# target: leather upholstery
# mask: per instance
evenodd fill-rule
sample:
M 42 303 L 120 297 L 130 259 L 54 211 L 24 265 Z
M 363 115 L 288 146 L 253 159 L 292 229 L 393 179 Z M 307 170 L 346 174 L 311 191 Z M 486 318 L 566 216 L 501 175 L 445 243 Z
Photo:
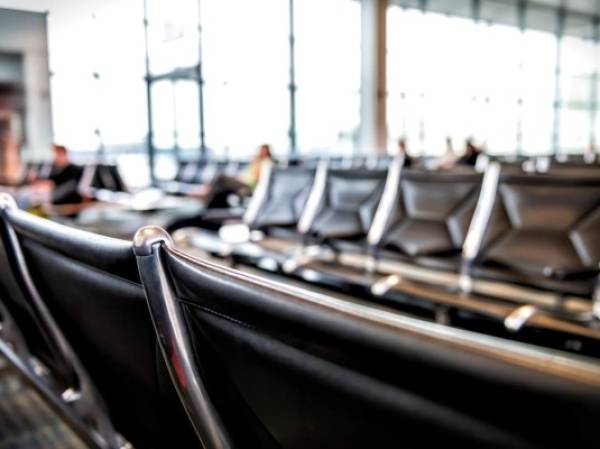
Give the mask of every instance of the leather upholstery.
M 485 234 L 481 252 L 477 259 L 479 267 L 475 274 L 487 277 L 494 276 L 507 280 L 565 292 L 590 295 L 592 291 L 600 261 L 600 179 L 595 177 L 583 177 L 573 178 L 566 176 L 537 175 L 533 177 L 525 175 L 503 175 L 500 182 L 491 221 Z
M 211 399 L 237 447 L 272 448 L 454 447 L 469 448 L 524 448 L 595 447 L 598 441 L 594 431 L 600 411 L 598 391 L 566 382 L 543 372 L 504 362 L 448 344 L 441 344 L 381 325 L 365 316 L 349 315 L 312 303 L 282 287 L 274 288 L 255 280 L 195 262 L 188 258 L 166 251 L 162 256 L 169 281 L 182 308 L 186 327 L 192 333 L 193 347 L 192 361 L 197 364 Z
M 181 447 L 191 447 L 192 436 L 157 349 L 156 340 L 140 282 L 131 243 L 76 230 L 38 218 L 21 211 L 11 211 L 5 215 L 17 235 L 30 275 L 46 306 L 85 367 L 105 400 L 116 428 L 137 448 L 167 448 L 175 434 L 181 437 Z
M 464 173 L 444 172 L 434 173 L 405 169 L 401 174 L 394 211 L 381 241 L 378 245 L 380 249 L 396 252 L 414 259 L 425 256 L 450 257 L 459 255 L 478 199 L 481 181 L 481 175 L 471 172 Z
M 272 227 L 287 227 L 296 225 L 304 209 L 308 198 L 315 174 L 315 169 L 310 169 L 296 167 L 283 169 L 274 167 L 271 177 L 267 196 L 254 221 L 250 226 L 254 229 L 259 229 L 266 230 Z
M 351 170 L 330 170 L 327 175 L 326 185 L 319 211 L 310 229 L 310 234 L 320 240 L 339 239 L 359 239 L 365 237 L 371 225 L 384 188 L 386 177 L 386 171 L 380 170 L 355 169 Z

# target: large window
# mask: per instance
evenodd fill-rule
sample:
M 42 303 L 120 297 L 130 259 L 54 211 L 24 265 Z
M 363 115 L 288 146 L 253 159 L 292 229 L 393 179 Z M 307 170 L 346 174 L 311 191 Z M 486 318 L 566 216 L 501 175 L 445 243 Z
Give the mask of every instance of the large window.
M 352 152 L 356 141 L 360 118 L 360 87 L 361 15 L 360 2 L 355 0 L 296 0 L 294 9 L 296 45 L 295 71 L 297 88 L 297 132 L 298 146 L 301 153 Z
M 199 13 L 197 0 L 146 0 L 148 24 L 148 44 L 150 56 L 150 72 L 154 75 L 164 74 L 179 68 L 191 67 L 198 63 L 199 57 L 199 49 L 198 44 L 199 40 L 198 27 Z
M 591 110 L 594 106 L 595 101 L 592 95 L 592 83 L 595 69 L 594 58 L 596 50 L 594 42 L 591 40 L 568 36 L 562 38 L 560 51 L 561 59 L 560 88 L 559 135 L 559 151 L 567 153 L 581 153 L 590 146 L 592 134 Z
M 95 2 L 55 2 L 48 17 L 50 69 L 51 73 L 50 93 L 52 102 L 54 141 L 65 145 L 71 150 L 73 159 L 82 162 L 90 160 L 101 154 L 108 160 L 117 162 L 123 166 L 122 174 L 132 187 L 146 185 L 149 181 L 145 140 L 147 133 L 147 110 L 145 84 L 144 45 L 144 35 L 140 20 L 143 16 L 143 2 L 136 0 Z
M 394 148 L 396 139 L 403 137 L 407 140 L 409 152 L 413 154 L 420 154 L 423 150 L 424 95 L 420 81 L 422 71 L 419 46 L 410 44 L 411 40 L 422 42 L 426 39 L 426 34 L 424 29 L 425 15 L 417 10 L 404 10 L 398 7 L 390 7 L 387 14 L 387 82 L 388 88 L 387 107 L 388 136 Z
M 479 24 L 470 19 L 453 17 L 436 13 L 429 13 L 392 6 L 388 13 L 388 128 L 391 146 L 399 137 L 407 138 L 409 151 L 415 154 L 440 155 L 446 150 L 446 138 L 451 139 L 455 147 L 460 147 L 465 139 L 473 137 L 493 153 L 513 153 L 517 146 L 518 127 L 519 79 L 521 59 L 519 30 L 503 25 Z
M 142 27 L 131 28 L 143 16 L 142 3 L 132 0 L 119 2 L 108 2 L 93 9 L 83 7 L 58 9 L 49 14 L 51 83 L 51 90 L 55 139 L 76 151 L 94 151 L 102 147 L 110 150 L 114 146 L 141 144 L 147 132 L 144 75 L 144 44 Z
M 554 105 L 556 86 L 556 79 L 555 75 L 557 50 L 557 37 L 549 32 L 526 30 L 523 37 L 523 104 L 522 127 L 522 148 L 523 154 L 530 155 L 551 154 L 553 150 Z
M 271 143 L 276 153 L 285 154 L 288 149 L 288 131 L 290 120 L 290 106 L 288 89 L 289 79 L 289 19 L 288 2 L 280 0 L 203 0 L 201 4 L 202 48 L 206 142 L 212 153 L 221 157 L 238 158 L 247 158 L 254 153 L 256 147 L 263 143 Z
M 143 154 L 148 130 L 146 100 L 143 14 L 147 3 L 150 64 L 153 143 L 159 160 L 158 171 L 166 176 L 166 160 L 198 157 L 203 138 L 208 154 L 218 158 L 248 159 L 261 143 L 270 143 L 279 156 L 287 155 L 293 145 L 289 130 L 295 131 L 295 144 L 301 155 L 371 151 L 357 146 L 360 124 L 361 32 L 370 32 L 362 22 L 360 0 L 110 0 L 94 0 L 65 6 L 59 1 L 49 16 L 49 50 L 55 139 L 89 155 L 104 149 L 104 154 Z M 600 52 L 594 21 L 579 14 L 560 15 L 557 9 L 533 2 L 450 0 L 390 0 L 387 16 L 387 127 L 390 147 L 405 137 L 411 154 L 440 155 L 446 151 L 448 137 L 458 151 L 470 137 L 493 154 L 549 154 L 553 152 L 580 152 L 600 143 L 599 84 Z
M 483 88 L 481 94 L 485 99 L 488 113 L 484 115 L 486 130 L 482 138 L 487 151 L 492 154 L 514 154 L 519 148 L 519 122 L 521 115 L 520 105 L 522 76 L 521 68 L 522 60 L 522 33 L 515 27 L 491 23 L 482 33 L 479 39 L 485 39 L 482 48 L 482 58 L 478 61 L 474 60 L 473 64 L 479 64 L 485 69 L 481 72 Z
M 434 155 L 444 151 L 444 139 L 449 137 L 460 145 L 465 138 L 473 138 L 491 154 L 513 154 L 518 152 L 530 155 L 549 154 L 554 151 L 581 153 L 595 143 L 599 119 L 597 114 L 599 46 L 592 38 L 596 33 L 591 20 L 571 15 L 565 16 L 562 39 L 557 38 L 559 12 L 534 6 L 519 10 L 516 3 L 482 0 L 479 11 L 467 8 L 462 0 L 456 3 L 439 1 L 426 3 L 437 12 L 391 6 L 388 11 L 388 92 L 387 105 L 390 146 L 400 137 L 407 138 L 410 152 Z

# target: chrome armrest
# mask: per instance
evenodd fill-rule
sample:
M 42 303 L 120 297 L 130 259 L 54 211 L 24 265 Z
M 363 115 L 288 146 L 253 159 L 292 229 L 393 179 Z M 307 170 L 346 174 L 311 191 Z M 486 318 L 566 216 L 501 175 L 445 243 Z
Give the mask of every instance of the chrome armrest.
M 373 284 L 371 286 L 370 290 L 373 295 L 379 297 L 383 296 L 390 290 L 402 282 L 402 277 L 398 274 L 393 274 L 380 279 Z
M 464 241 L 462 251 L 462 262 L 459 283 L 459 287 L 462 292 L 466 293 L 470 292 L 472 288 L 471 269 L 475 259 L 478 255 L 482 246 L 485 232 L 492 214 L 501 170 L 500 164 L 493 162 L 487 166 L 484 174 L 481 188 L 477 204 Z
M 517 308 L 510 313 L 504 320 L 504 324 L 505 328 L 511 332 L 515 333 L 520 331 L 523 327 L 539 310 L 536 306 L 530 305 L 524 305 Z
M 460 292 L 465 293 L 470 293 L 473 288 L 473 280 L 471 276 L 471 272 L 473 261 L 471 258 L 463 258 L 461 264 L 459 276 L 458 281 L 458 285 Z
M 286 260 L 285 261 L 282 266 L 284 272 L 290 274 L 294 272 L 301 267 L 317 261 L 331 261 L 335 260 L 336 255 L 331 249 L 324 247 L 313 245 L 314 246 L 301 247 L 299 251 L 294 255 Z

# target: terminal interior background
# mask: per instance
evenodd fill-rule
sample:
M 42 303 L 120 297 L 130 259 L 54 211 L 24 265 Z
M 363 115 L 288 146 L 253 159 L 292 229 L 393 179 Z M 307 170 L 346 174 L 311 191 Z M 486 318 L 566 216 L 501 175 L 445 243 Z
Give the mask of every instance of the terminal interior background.
M 148 2 L 146 10 L 142 1 L 3 1 L 3 7 L 47 11 L 47 20 L 22 13 L 3 12 L 3 83 L 24 86 L 26 111 L 20 136 L 23 159 L 50 158 L 47 148 L 52 141 L 65 145 L 82 161 L 99 155 L 122 165 L 124 175 L 133 186 L 149 184 L 150 176 L 146 168 L 149 104 L 158 178 L 174 177 L 176 155 L 185 159 L 197 158 L 199 147 L 215 158 L 248 159 L 260 142 L 270 143 L 277 157 L 367 154 L 385 149 L 361 144 L 361 94 L 361 65 L 369 62 L 361 57 L 361 2 L 348 0 L 298 1 L 291 17 L 289 1 L 269 0 L 246 2 L 206 0 L 200 5 L 196 1 Z M 597 146 L 598 48 L 594 1 L 542 1 L 523 4 L 507 1 L 433 0 L 425 2 L 396 1 L 388 6 L 385 18 L 385 91 L 377 94 L 385 99 L 386 148 L 393 151 L 400 136 L 406 138 L 410 155 L 443 156 L 448 136 L 459 153 L 466 138 L 471 137 L 493 155 L 546 155 L 581 153 Z M 290 56 L 290 19 L 293 23 L 294 49 L 292 70 Z M 32 30 L 25 36 L 14 33 L 19 21 Z M 295 107 L 290 106 L 290 85 L 294 81 Z M 194 69 L 201 62 L 201 88 Z M 153 78 L 148 102 L 145 80 Z M 292 122 L 295 140 L 289 139 Z
M 190 448 L 429 447 L 446 443 L 466 447 L 597 447 L 600 393 L 600 0 L 0 0 L 0 448 L 130 449 Z M 30 188 L 51 178 L 61 154 L 80 170 L 74 201 L 55 201 L 55 194 Z

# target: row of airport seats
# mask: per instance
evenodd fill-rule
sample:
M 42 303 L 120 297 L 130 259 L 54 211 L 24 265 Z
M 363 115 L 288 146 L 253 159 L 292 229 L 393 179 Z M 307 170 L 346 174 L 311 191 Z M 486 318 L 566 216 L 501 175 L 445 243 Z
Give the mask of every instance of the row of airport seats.
M 202 159 L 194 161 L 179 160 L 177 171 L 173 180 L 163 183 L 164 187 L 174 193 L 184 193 L 189 185 L 209 184 L 215 180 L 218 175 L 223 174 L 235 177 L 240 175 L 249 165 L 249 161 L 235 160 Z M 354 168 L 385 169 L 393 157 L 386 154 L 369 155 L 308 157 L 295 157 L 282 160 L 278 163 L 284 167 L 299 166 L 310 168 L 315 168 L 321 160 L 327 160 L 331 168 L 347 169 Z M 597 167 L 600 160 L 594 153 L 590 155 L 559 155 L 555 157 L 531 157 L 509 158 L 503 157 L 487 158 L 520 167 L 525 171 L 532 172 L 544 172 L 551 168 L 578 168 Z M 422 163 L 423 168 L 437 167 L 437 165 L 429 163 L 436 158 L 418 158 Z
M 238 178 L 249 165 L 249 161 L 235 160 L 202 159 L 194 161 L 179 161 L 175 177 L 169 181 L 162 181 L 161 186 L 168 192 L 185 194 L 200 184 L 209 184 L 215 181 L 220 174 Z M 316 167 L 321 159 L 327 159 L 331 165 L 340 168 L 384 168 L 391 158 L 386 155 L 377 155 L 372 157 L 364 156 L 343 157 L 337 156 L 321 158 L 317 157 L 297 158 L 292 158 L 279 161 L 280 165 L 285 167 L 293 166 Z
M 225 175 L 233 177 L 239 177 L 248 166 L 249 162 L 243 161 L 214 160 L 204 159 L 199 161 L 179 161 L 177 171 L 173 180 L 162 182 L 161 186 L 166 192 L 174 194 L 185 194 L 196 188 L 197 185 L 210 184 L 214 182 L 219 175 Z
M 217 232 L 195 228 L 181 229 L 174 234 L 176 243 L 184 251 L 215 256 L 229 263 L 249 265 L 369 300 L 447 324 L 591 356 L 598 356 L 600 301 L 598 284 L 600 255 L 600 170 L 591 170 L 575 177 L 562 173 L 530 174 L 492 163 L 483 174 L 465 167 L 439 172 L 403 168 L 402 159 L 398 157 L 384 170 L 330 168 L 325 161 L 316 169 L 299 167 L 285 168 L 268 165 L 240 224 L 224 223 Z
M 360 300 L 333 294 L 321 294 L 258 277 L 185 254 L 175 247 L 168 234 L 156 227 L 141 228 L 132 243 L 65 227 L 19 210 L 7 195 L 0 197 L 0 353 L 12 364 L 91 449 L 202 448 L 340 448 L 395 447 L 532 448 L 597 447 L 596 425 L 600 416 L 600 367 L 593 361 L 449 327 L 404 315 Z M 334 204 L 364 195 L 373 186 L 385 196 L 381 174 L 358 179 L 360 193 L 345 194 L 347 174 L 340 175 L 342 191 L 338 190 L 338 173 L 329 173 L 323 181 L 342 197 L 330 196 Z M 335 209 L 355 225 L 367 223 L 342 207 Z M 297 213 L 293 205 L 285 214 L 280 216 Z
M 575 173 L 581 171 L 594 170 L 599 168 L 600 164 L 600 154 L 592 153 L 582 155 L 578 154 L 570 155 L 560 154 L 552 156 L 547 156 L 491 157 L 485 155 L 479 156 L 490 161 L 495 161 L 500 162 L 506 166 L 529 173 L 546 173 L 550 171 L 557 173 Z M 487 164 L 482 163 L 483 167 Z

